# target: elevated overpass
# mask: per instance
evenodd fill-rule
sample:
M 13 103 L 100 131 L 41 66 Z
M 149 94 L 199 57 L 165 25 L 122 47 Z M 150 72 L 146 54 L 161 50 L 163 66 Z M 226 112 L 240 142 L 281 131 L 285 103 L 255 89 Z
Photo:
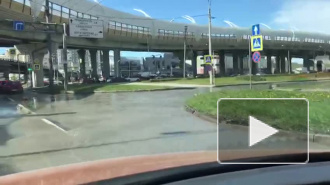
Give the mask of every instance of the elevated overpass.
M 67 42 L 69 48 L 80 49 L 82 74 L 84 74 L 84 50 L 87 49 L 91 50 L 92 62 L 96 62 L 95 55 L 96 50 L 103 50 L 105 54 L 110 50 L 115 50 L 115 61 L 120 60 L 120 51 L 126 50 L 135 51 L 147 51 L 174 52 L 182 61 L 183 55 L 184 27 L 188 25 L 187 38 L 187 42 L 190 50 L 194 68 L 193 72 L 196 74 L 196 58 L 198 54 L 207 53 L 208 47 L 208 27 L 203 25 L 176 23 L 137 16 L 122 12 L 106 7 L 99 5 L 87 0 L 50 0 L 49 5 L 51 16 L 51 22 L 56 23 L 48 29 L 45 24 L 39 22 L 45 22 L 45 12 L 43 7 L 38 15 L 33 19 L 35 8 L 31 8 L 30 0 L 0 0 L 0 7 L 1 26 L 0 33 L 0 43 L 3 46 L 45 43 L 47 39 L 47 32 L 51 31 L 51 40 L 59 46 L 61 46 L 63 30 L 62 23 L 68 23 L 70 18 L 78 17 L 79 18 L 104 20 L 104 39 L 93 39 L 68 37 Z M 267 66 L 269 73 L 271 70 L 271 56 L 276 56 L 276 63 L 275 68 L 278 73 L 284 73 L 290 71 L 291 61 L 291 57 L 299 57 L 304 59 L 304 66 L 309 68 L 310 64 L 308 60 L 318 55 L 322 55 L 328 52 L 330 48 L 330 35 L 287 30 L 273 30 L 265 29 L 261 31 L 264 38 L 264 51 L 262 54 L 267 56 Z M 248 42 L 251 32 L 250 28 L 235 28 L 213 27 L 211 32 L 212 42 L 212 47 L 216 53 L 220 54 L 220 76 L 226 73 L 225 68 L 224 57 L 225 53 L 233 53 L 233 68 L 236 73 L 240 73 L 242 68 L 243 58 L 248 54 Z M 25 21 L 25 31 L 13 31 L 12 24 L 12 20 L 21 20 Z M 109 74 L 108 65 L 104 65 L 104 73 Z M 108 55 L 104 55 L 105 64 L 107 60 Z M 41 0 L 36 0 L 37 3 L 45 3 Z M 252 65 L 255 73 L 256 65 Z

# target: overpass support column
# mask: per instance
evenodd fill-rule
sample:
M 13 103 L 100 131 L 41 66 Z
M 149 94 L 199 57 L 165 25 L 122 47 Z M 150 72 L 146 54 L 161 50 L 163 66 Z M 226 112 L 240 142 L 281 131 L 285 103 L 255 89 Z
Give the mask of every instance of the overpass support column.
M 107 78 L 110 76 L 110 70 L 109 55 L 109 50 L 103 50 L 103 62 L 102 71 L 102 75 Z
M 271 54 L 267 54 L 267 72 L 268 74 L 272 74 L 272 60 L 271 59 L 272 55 Z
M 198 52 L 197 51 L 193 51 L 192 56 L 192 72 L 194 79 L 197 75 L 197 62 Z
M 280 73 L 280 56 L 278 53 L 276 56 L 276 60 L 275 73 L 278 74 Z
M 117 77 L 121 77 L 120 66 L 120 61 L 121 59 L 120 54 L 120 50 L 118 49 L 113 50 L 114 52 L 114 66 L 115 76 Z
M 22 53 L 29 55 L 31 58 L 31 62 L 32 66 L 30 67 L 34 68 L 34 65 L 32 64 L 39 64 L 39 69 L 35 70 L 32 71 L 32 79 L 33 87 L 43 87 L 44 85 L 44 80 L 43 61 L 44 57 L 48 52 L 47 45 L 43 43 L 39 43 L 37 44 L 29 44 L 15 45 L 16 48 Z M 56 44 L 52 44 L 52 53 L 56 52 L 57 46 Z
M 251 64 L 252 70 L 251 68 L 252 72 L 251 70 L 252 75 L 256 75 L 256 74 L 258 71 L 258 64 L 254 62 L 253 61 L 251 58 Z
M 10 72 L 11 71 L 8 70 L 4 71 L 4 72 L 3 76 L 4 74 L 4 79 L 7 80 L 11 80 L 9 78 L 9 74 Z
M 306 67 L 308 71 L 310 71 L 309 58 L 309 56 L 308 55 L 304 55 L 303 60 L 303 67 Z
M 281 74 L 287 73 L 286 72 L 286 59 L 285 61 L 286 55 L 283 53 L 281 53 L 280 58 L 281 62 L 280 67 L 281 65 Z
M 86 59 L 85 61 L 86 55 L 86 51 L 85 49 L 82 49 L 78 50 L 79 61 L 80 67 L 80 75 L 79 75 L 81 79 L 85 79 L 86 77 L 86 68 L 85 63 Z
M 244 74 L 244 67 L 243 63 L 244 59 L 244 55 L 242 52 L 239 56 L 239 74 Z
M 225 66 L 225 53 L 222 49 L 220 52 L 219 50 L 219 57 L 220 71 L 220 76 L 225 76 L 226 71 Z
M 91 59 L 92 74 L 92 78 L 98 79 L 97 66 L 97 50 L 95 49 L 91 49 L 89 50 Z
M 238 57 L 238 53 L 237 52 L 233 52 L 233 72 L 235 75 L 239 74 L 239 66 Z
M 32 60 L 34 64 L 39 64 L 40 66 L 40 70 L 35 70 L 35 68 L 32 72 L 32 75 L 33 87 L 43 87 L 44 85 L 44 79 L 43 64 L 43 60 L 45 55 L 46 54 L 42 52 L 40 53 L 36 53 L 32 54 Z M 51 76 L 50 74 L 49 76 Z

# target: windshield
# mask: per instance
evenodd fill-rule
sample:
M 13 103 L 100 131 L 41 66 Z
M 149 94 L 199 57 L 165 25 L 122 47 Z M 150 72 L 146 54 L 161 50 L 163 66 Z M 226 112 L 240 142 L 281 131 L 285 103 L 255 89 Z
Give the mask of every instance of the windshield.
M 46 168 L 92 161 L 179 153 L 214 152 L 214 161 L 221 163 L 254 163 L 258 160 L 246 161 L 247 156 L 262 157 L 287 153 L 304 153 L 307 157 L 299 161 L 284 161 L 291 163 L 308 163 L 308 152 L 329 151 L 330 117 L 330 67 L 329 50 L 330 38 L 327 15 L 330 3 L 322 0 L 290 1 L 257 0 L 251 1 L 235 1 L 195 0 L 191 2 L 173 0 L 143 1 L 39 0 L 1 0 L 0 5 L 0 108 L 0 174 L 5 175 Z

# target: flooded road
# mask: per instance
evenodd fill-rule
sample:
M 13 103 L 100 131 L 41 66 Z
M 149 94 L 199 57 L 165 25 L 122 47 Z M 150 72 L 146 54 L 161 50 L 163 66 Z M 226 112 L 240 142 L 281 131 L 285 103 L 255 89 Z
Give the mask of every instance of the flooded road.
M 131 156 L 194 151 L 217 150 L 217 133 L 216 124 L 201 119 L 187 112 L 184 107 L 185 101 L 196 94 L 224 90 L 233 90 L 248 89 L 249 85 L 242 86 L 232 86 L 217 88 L 204 88 L 150 92 L 118 93 L 67 95 L 62 94 L 54 96 L 30 93 L 23 95 L 13 95 L 11 98 L 28 107 L 37 114 L 23 116 L 16 120 L 9 120 L 10 126 L 6 130 L 10 134 L 0 147 L 0 163 L 11 167 L 9 171 L 3 170 L 2 174 L 10 173 L 13 169 L 17 172 L 86 161 Z M 239 141 L 248 137 L 245 131 L 234 129 L 230 127 L 223 127 L 220 132 L 229 138 L 230 142 L 223 143 L 234 148 L 240 148 L 244 143 Z M 269 85 L 253 85 L 253 87 L 259 89 L 269 89 Z M 324 149 L 328 147 L 316 144 L 311 146 L 316 149 Z M 289 145 L 282 137 L 278 146 Z

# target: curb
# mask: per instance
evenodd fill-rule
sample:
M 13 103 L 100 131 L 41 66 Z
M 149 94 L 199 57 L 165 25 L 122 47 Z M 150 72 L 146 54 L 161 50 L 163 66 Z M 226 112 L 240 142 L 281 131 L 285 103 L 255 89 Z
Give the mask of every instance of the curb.
M 18 104 L 17 107 L 19 109 L 25 114 L 29 114 L 36 115 L 36 113 L 32 111 L 28 108 L 22 105 L 23 104 Z
M 310 142 L 318 143 L 328 145 L 330 145 L 330 135 L 318 134 L 309 134 L 308 137 Z M 187 105 L 185 105 L 185 110 L 190 113 L 204 120 L 217 124 L 217 118 L 216 118 L 213 116 L 200 113 Z M 281 130 L 280 129 L 278 134 L 281 136 L 292 137 L 294 137 L 300 139 L 304 139 L 306 138 L 306 134 L 305 133 L 293 132 Z M 224 123 L 227 125 L 229 125 L 238 129 L 246 129 L 249 127 L 242 125 L 228 124 Z
M 257 85 L 261 84 L 263 85 L 268 84 L 272 84 L 277 83 L 275 84 L 288 83 L 304 82 L 319 81 L 330 81 L 330 79 L 313 79 L 311 80 L 304 80 L 288 81 L 276 81 L 256 82 L 251 84 L 253 85 Z M 241 83 L 239 84 L 231 84 L 217 85 L 213 87 L 219 87 L 234 86 L 249 85 L 249 83 Z
M 136 92 L 147 92 L 162 91 L 179 90 L 188 90 L 195 89 L 195 87 L 178 87 L 176 88 L 172 88 L 158 89 L 142 90 L 126 91 L 128 90 L 118 91 L 111 91 L 113 92 L 105 91 L 99 91 L 85 92 L 81 92 L 67 91 L 67 94 L 83 94 L 100 93 L 119 93 Z M 60 94 L 62 94 L 61 92 Z

